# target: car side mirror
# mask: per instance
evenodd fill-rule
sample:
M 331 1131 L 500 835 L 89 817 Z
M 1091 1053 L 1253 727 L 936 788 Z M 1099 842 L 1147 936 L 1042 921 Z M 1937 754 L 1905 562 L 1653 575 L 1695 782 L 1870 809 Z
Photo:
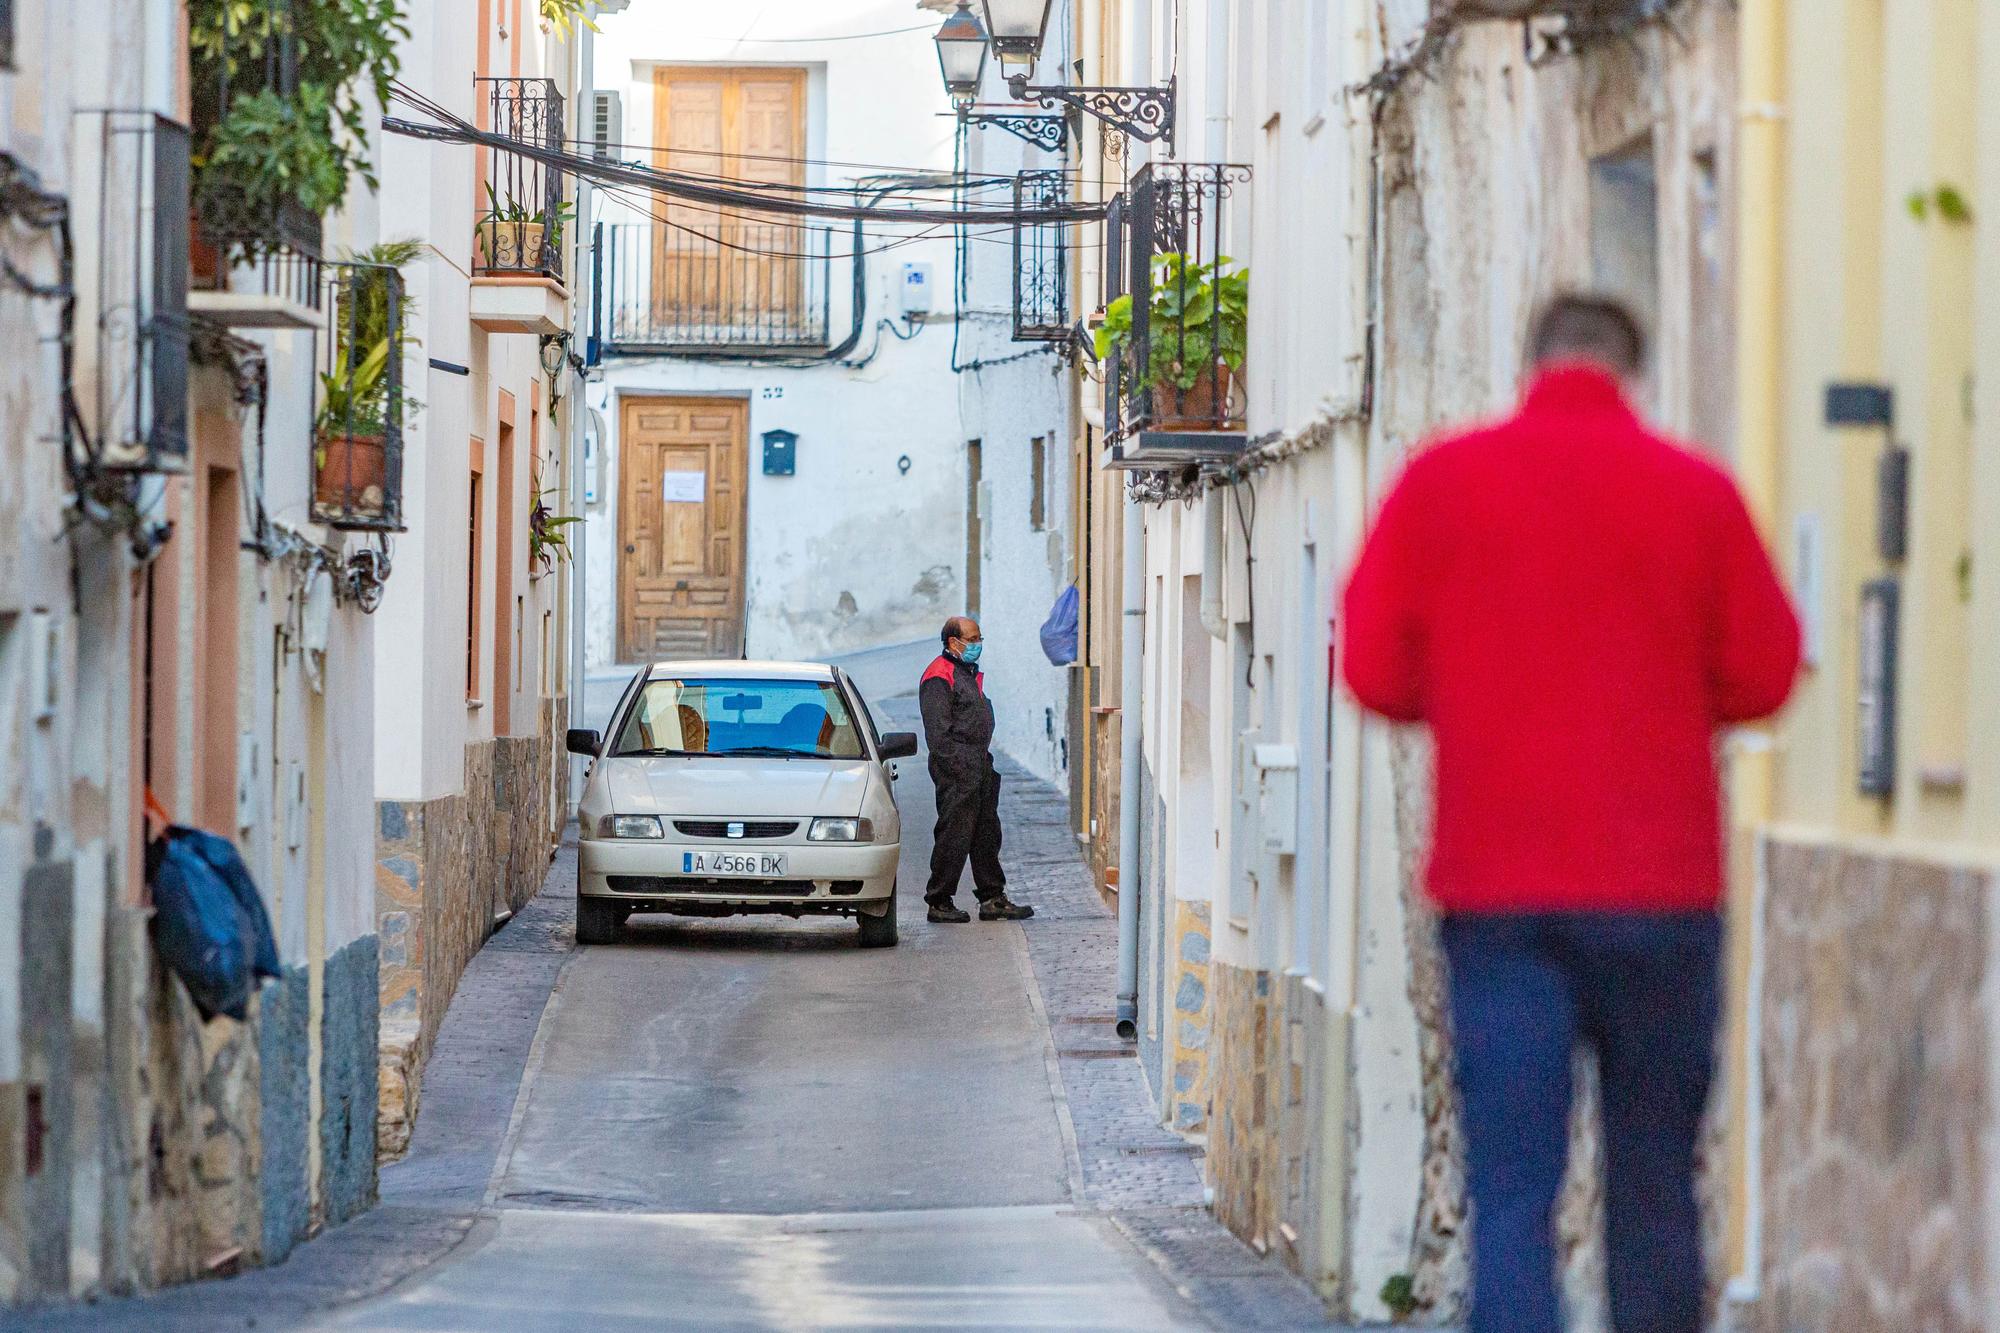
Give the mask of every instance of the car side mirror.
M 587 729 L 569 729 L 566 734 L 566 748 L 569 753 L 589 757 L 595 757 L 601 747 L 601 737 L 599 731 Z
M 913 732 L 888 732 L 880 736 L 880 757 L 884 760 L 915 757 L 918 752 L 918 737 Z

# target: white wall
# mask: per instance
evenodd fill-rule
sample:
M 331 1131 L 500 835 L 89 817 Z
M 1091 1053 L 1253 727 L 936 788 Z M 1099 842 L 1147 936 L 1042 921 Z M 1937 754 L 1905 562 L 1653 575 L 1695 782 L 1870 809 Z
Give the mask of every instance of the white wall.
M 745 398 L 749 401 L 746 651 L 757 656 L 808 657 L 933 636 L 944 617 L 963 609 L 966 487 L 957 387 L 950 369 L 952 334 L 948 285 L 954 249 L 948 232 L 918 238 L 916 226 L 869 222 L 864 239 L 867 301 L 856 340 L 835 363 L 609 357 L 589 396 L 608 426 L 598 503 L 587 527 L 586 657 L 591 666 L 610 665 L 616 653 L 619 401 L 633 394 L 700 394 Z M 902 0 L 773 0 L 750 21 L 651 5 L 603 18 L 596 50 L 597 78 L 624 95 L 626 142 L 639 146 L 653 139 L 651 78 L 658 63 L 765 64 L 808 68 L 808 183 L 833 190 L 894 172 L 950 173 L 952 138 L 926 15 Z M 831 222 L 829 343 L 842 344 L 853 328 L 850 224 Z M 900 319 L 899 280 L 905 262 L 928 263 L 937 292 L 933 315 L 903 342 L 881 324 Z M 779 427 L 799 434 L 797 475 L 767 478 L 761 470 L 761 433 Z M 613 223 L 644 218 L 607 197 L 601 216 Z
M 541 628 L 543 613 L 561 614 L 567 572 L 530 580 L 525 529 L 533 470 L 529 421 L 540 406 L 540 481 L 545 492 L 562 486 L 569 399 L 555 422 L 549 415 L 549 384 L 534 335 L 487 333 L 469 320 L 475 218 L 479 208 L 477 158 L 472 148 L 384 135 L 380 227 L 383 239 L 422 238 L 429 245 L 405 271 L 411 343 L 404 378 L 423 407 L 405 424 L 405 516 L 409 531 L 394 538 L 395 567 L 378 621 L 375 797 L 386 800 L 428 800 L 461 790 L 466 745 L 495 735 L 494 641 L 496 606 L 496 541 L 503 525 L 513 529 L 513 593 L 523 598 L 520 667 L 508 734 L 532 734 L 539 724 L 544 671 Z M 474 119 L 479 35 L 475 0 L 436 0 L 413 8 L 411 37 L 402 44 L 403 79 L 457 114 Z M 531 23 L 502 37 L 497 21 L 489 53 L 494 73 L 554 78 L 569 98 L 570 134 L 586 126 L 587 104 L 570 90 L 572 49 Z M 468 707 L 465 677 L 470 457 L 475 438 L 484 448 L 479 708 Z M 500 393 L 515 398 L 514 490 L 503 497 L 496 486 Z M 567 645 L 552 631 L 546 678 L 558 694 L 567 675 Z M 567 282 L 572 295 L 584 290 L 577 271 Z

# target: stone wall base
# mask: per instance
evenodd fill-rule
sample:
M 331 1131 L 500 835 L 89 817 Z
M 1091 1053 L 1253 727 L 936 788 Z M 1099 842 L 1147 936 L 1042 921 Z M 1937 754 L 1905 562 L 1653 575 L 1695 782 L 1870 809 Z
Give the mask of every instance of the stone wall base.
M 383 1162 L 405 1152 L 420 1100 L 420 1074 L 461 975 L 503 915 L 517 910 L 539 891 L 560 832 L 555 785 L 566 771 L 555 741 L 568 710 L 564 699 L 545 700 L 538 735 L 478 742 L 466 748 L 462 791 L 424 801 L 378 801 L 377 904 L 381 1030 L 378 1052 L 378 1153 Z
M 1259 1253 L 1275 1252 L 1289 1268 L 1324 1288 L 1329 1275 L 1320 1271 L 1324 1209 L 1343 1207 L 1344 1186 L 1326 1199 L 1318 1175 L 1323 1095 L 1326 1010 L 1320 996 L 1297 977 L 1214 962 L 1207 967 L 1213 1002 L 1213 1024 L 1208 1043 L 1208 1083 L 1211 1103 L 1207 1162 L 1214 1188 L 1215 1216 Z
M 1991 1124 L 1989 1020 L 1983 994 L 1989 969 L 1989 903 L 1997 882 L 1993 869 L 1948 865 L 1835 846 L 1775 839 L 1766 846 L 1760 1046 L 1764 1103 L 1760 1152 L 1762 1190 L 1760 1299 L 1745 1324 L 1777 1333 L 1917 1329 L 1956 1333 L 1992 1328 L 1993 1298 L 1984 1255 Z

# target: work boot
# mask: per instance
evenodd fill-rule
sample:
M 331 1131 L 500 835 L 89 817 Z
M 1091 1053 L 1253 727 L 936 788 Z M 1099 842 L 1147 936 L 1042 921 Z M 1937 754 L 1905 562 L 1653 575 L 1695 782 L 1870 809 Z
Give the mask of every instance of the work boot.
M 1008 899 L 1004 893 L 995 897 L 982 900 L 979 905 L 979 915 L 981 920 L 1023 920 L 1034 916 L 1034 909 L 1029 906 L 1015 903 Z
M 927 917 L 929 922 L 939 924 L 962 924 L 971 921 L 969 914 L 948 900 L 944 902 L 929 903 Z

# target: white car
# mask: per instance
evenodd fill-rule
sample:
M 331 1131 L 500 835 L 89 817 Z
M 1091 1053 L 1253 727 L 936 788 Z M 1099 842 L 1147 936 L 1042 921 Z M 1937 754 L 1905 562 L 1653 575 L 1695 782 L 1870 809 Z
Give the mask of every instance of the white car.
M 887 761 L 917 754 L 917 736 L 906 732 L 878 734 L 865 702 L 845 674 L 828 665 L 735 661 L 684 661 L 656 663 L 635 675 L 614 712 L 608 734 L 572 729 L 567 749 L 593 759 L 579 807 L 578 942 L 595 945 L 613 941 L 624 920 L 635 912 L 724 917 L 744 913 L 856 916 L 862 947 L 886 947 L 897 942 L 896 891 L 901 825 Z

